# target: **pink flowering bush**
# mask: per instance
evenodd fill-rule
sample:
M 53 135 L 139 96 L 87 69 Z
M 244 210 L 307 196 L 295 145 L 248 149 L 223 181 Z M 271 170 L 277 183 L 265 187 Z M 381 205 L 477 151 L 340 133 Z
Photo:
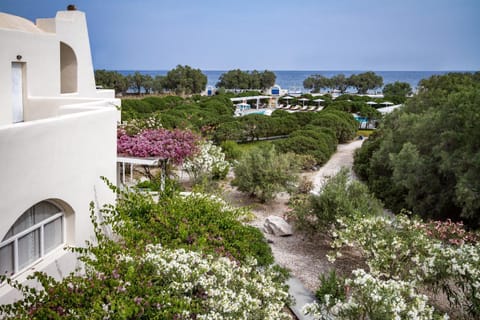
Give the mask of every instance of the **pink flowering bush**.
M 442 241 L 442 242 L 454 245 L 462 245 L 466 243 L 474 244 L 478 242 L 478 234 L 465 230 L 464 226 L 462 222 L 453 222 L 449 219 L 446 221 L 433 221 L 429 223 L 421 225 L 421 229 L 423 229 L 427 235 L 435 238 Z
M 182 163 L 184 159 L 194 154 L 197 150 L 197 144 L 199 137 L 190 131 L 186 130 L 168 130 L 163 128 L 151 130 L 149 129 L 142 131 L 135 135 L 128 135 L 125 130 L 120 129 L 117 133 L 117 152 L 122 155 L 137 157 L 158 157 L 171 160 L 175 163 Z

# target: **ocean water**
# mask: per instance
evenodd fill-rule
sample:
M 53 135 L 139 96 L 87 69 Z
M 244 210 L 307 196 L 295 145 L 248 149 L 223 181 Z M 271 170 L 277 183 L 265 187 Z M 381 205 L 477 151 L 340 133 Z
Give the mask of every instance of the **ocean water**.
M 319 74 L 329 78 L 338 74 L 343 74 L 347 77 L 353 74 L 357 74 L 365 71 L 342 71 L 274 71 L 277 77 L 275 82 L 283 89 L 287 89 L 290 91 L 300 91 L 307 92 L 307 90 L 303 88 L 303 81 L 308 77 L 317 74 Z M 433 75 L 442 75 L 451 71 L 375 71 L 376 74 L 382 76 L 384 84 L 392 83 L 396 81 L 405 82 L 409 83 L 414 90 L 418 85 L 418 83 L 421 79 L 428 78 Z M 228 72 L 225 70 L 206 70 L 202 72 L 208 77 L 207 86 L 215 87 L 222 73 Z M 157 75 L 166 75 L 169 70 L 157 70 L 153 71 L 138 71 L 143 74 L 147 74 L 154 77 Z M 118 70 L 121 74 L 126 75 L 133 74 L 136 70 Z

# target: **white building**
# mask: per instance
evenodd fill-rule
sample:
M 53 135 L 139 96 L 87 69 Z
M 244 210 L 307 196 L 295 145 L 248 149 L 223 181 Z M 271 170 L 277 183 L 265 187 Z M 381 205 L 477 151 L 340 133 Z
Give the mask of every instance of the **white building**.
M 77 262 L 74 255 L 64 249 L 69 246 L 81 246 L 92 239 L 92 227 L 89 217 L 89 202 L 94 201 L 97 207 L 103 204 L 114 202 L 114 195 L 99 178 L 103 175 L 116 184 L 116 125 L 119 118 L 118 108 L 120 101 L 114 98 L 114 90 L 96 90 L 85 13 L 74 11 L 59 11 L 54 19 L 37 19 L 36 24 L 16 16 L 0 13 L 0 246 L 0 273 L 13 274 L 12 278 L 22 281 L 34 271 L 43 270 L 56 277 L 68 274 L 76 266 Z M 10 302 L 19 295 L 4 283 L 0 285 L 0 303 Z

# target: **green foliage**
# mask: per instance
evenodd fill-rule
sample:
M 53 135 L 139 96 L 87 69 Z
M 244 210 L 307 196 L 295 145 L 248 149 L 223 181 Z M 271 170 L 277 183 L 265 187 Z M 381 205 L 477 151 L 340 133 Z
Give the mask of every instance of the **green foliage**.
M 138 193 L 121 192 L 110 185 L 120 196 L 117 206 L 107 206 L 100 210 L 104 221 L 99 223 L 91 205 L 91 218 L 95 229 L 96 241 L 87 243 L 86 248 L 75 248 L 84 264 L 84 270 L 80 273 L 71 273 L 60 281 L 38 272 L 31 277 L 42 285 L 43 289 L 29 288 L 0 275 L 0 280 L 19 290 L 24 299 L 8 305 L 0 305 L 1 319 L 172 319 L 207 318 L 236 319 L 240 317 L 271 319 L 284 319 L 283 307 L 289 302 L 284 281 L 288 275 L 268 266 L 274 261 L 270 251 L 259 229 L 243 226 L 237 219 L 243 214 L 208 196 L 194 195 L 187 197 L 162 198 L 159 204 Z M 101 231 L 110 228 L 118 235 L 116 242 Z M 261 268 L 251 258 L 250 252 L 261 261 Z M 235 299 L 242 301 L 255 301 L 258 303 L 231 303 Z M 195 252 L 177 248 L 206 249 L 203 251 Z
M 227 141 L 222 142 L 220 146 L 225 154 L 227 160 L 231 161 L 240 159 L 242 152 L 238 145 L 235 141 L 229 140 L 225 140 Z
M 361 74 L 355 74 L 349 77 L 348 81 L 350 86 L 356 88 L 358 94 L 366 94 L 368 90 L 373 89 L 380 88 L 383 84 L 383 79 L 381 76 L 377 75 L 373 72 L 369 71 L 370 72 L 359 73 Z
M 207 83 L 207 77 L 202 73 L 200 69 L 194 69 L 187 65 L 183 66 L 179 64 L 177 67 L 169 71 L 163 80 L 164 88 L 173 91 L 178 94 L 185 95 L 193 94 L 202 92 L 205 88 Z
M 274 72 L 266 70 L 262 72 L 255 70 L 251 72 L 247 71 L 242 71 L 239 69 L 231 70 L 225 73 L 220 76 L 219 81 L 216 85 L 217 88 L 236 89 L 264 89 L 272 87 L 275 84 L 276 76 Z
M 385 99 L 390 100 L 397 104 L 405 102 L 407 96 L 411 95 L 412 93 L 412 89 L 409 83 L 396 81 L 397 82 L 386 84 L 384 88 L 383 87 L 383 92 Z
M 101 86 L 106 89 L 114 89 L 117 94 L 121 94 L 126 92 L 129 86 L 127 79 L 123 75 L 118 72 L 114 71 L 100 70 L 95 70 L 95 81 L 97 86 Z
M 318 165 L 324 164 L 330 157 L 336 149 L 336 142 L 331 140 L 331 136 L 317 129 L 301 130 L 295 131 L 286 139 L 276 141 L 275 144 L 277 148 L 280 152 L 292 152 L 299 155 L 309 155 L 313 157 Z
M 194 99 L 187 99 L 176 96 L 153 97 L 152 96 L 141 99 L 122 99 L 122 120 L 128 122 L 135 120 L 154 117 L 160 119 L 162 127 L 170 129 L 176 128 L 189 129 L 200 132 L 200 131 L 206 136 L 210 136 L 215 128 L 221 123 L 227 122 L 233 120 L 233 106 L 230 100 L 224 96 L 204 97 L 197 97 Z
M 337 139 L 339 143 L 344 143 L 354 138 L 356 131 L 358 127 L 358 122 L 354 119 L 352 115 L 338 110 L 327 109 L 317 114 L 319 116 L 310 123 L 310 124 L 321 127 L 329 128 L 333 130 Z
M 407 101 L 403 109 L 390 115 L 385 119 L 384 124 L 376 134 L 372 135 L 355 157 L 354 167 L 359 176 L 367 181 L 369 188 L 393 210 L 409 209 L 425 218 L 442 219 L 465 220 L 470 227 L 477 227 L 480 223 L 480 197 L 478 191 L 480 187 L 480 135 L 477 126 L 480 120 L 478 109 L 480 102 L 480 83 L 474 74 L 454 73 L 442 76 L 437 76 L 421 81 L 421 89 L 419 93 Z
M 322 232 L 328 230 L 333 226 L 338 226 L 338 219 L 346 218 L 356 216 L 362 216 L 368 214 L 377 215 L 382 213 L 382 204 L 369 192 L 367 187 L 358 181 L 349 181 L 349 171 L 343 168 L 338 174 L 328 179 L 319 195 L 311 195 L 305 199 L 301 199 L 293 204 L 294 209 L 291 214 L 296 218 L 298 226 L 306 230 Z
M 338 276 L 335 270 L 331 270 L 328 275 L 322 274 L 320 276 L 320 286 L 315 293 L 316 298 L 318 299 L 320 303 L 327 304 L 336 300 L 340 300 L 344 301 L 346 297 L 346 292 L 345 281 L 342 277 Z M 329 301 L 326 301 L 325 296 L 329 294 Z
M 383 85 L 383 78 L 373 72 L 364 72 L 366 73 L 354 74 L 347 78 L 344 74 L 338 74 L 330 78 L 320 75 L 313 75 L 305 79 L 303 83 L 304 88 L 313 90 L 311 92 L 320 92 L 320 90 L 329 88 L 333 90 L 337 90 L 342 93 L 345 93 L 349 87 L 356 88 L 359 94 L 366 94 L 368 90 L 378 88 Z
M 303 82 L 303 86 L 307 89 L 311 89 L 313 93 L 318 93 L 322 89 L 331 88 L 332 86 L 332 81 L 324 76 L 317 74 L 306 78 Z
M 240 161 L 234 166 L 235 178 L 232 182 L 232 185 L 237 186 L 240 191 L 249 193 L 250 195 L 258 198 L 261 202 L 265 202 L 274 198 L 277 192 L 292 190 L 297 179 L 299 170 L 297 162 L 295 158 L 292 154 L 281 154 L 277 153 L 273 145 L 266 145 L 265 147 L 254 149 L 244 155 Z

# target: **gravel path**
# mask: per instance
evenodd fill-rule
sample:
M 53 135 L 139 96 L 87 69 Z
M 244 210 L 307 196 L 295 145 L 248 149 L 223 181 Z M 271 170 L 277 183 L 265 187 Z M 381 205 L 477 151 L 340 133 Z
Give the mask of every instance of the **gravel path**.
M 276 262 L 280 265 L 289 269 L 292 275 L 301 281 L 304 286 L 313 292 L 317 289 L 319 282 L 318 278 L 321 273 L 327 272 L 334 266 L 326 259 L 326 255 L 330 250 L 329 239 L 321 236 L 313 238 L 299 232 L 294 232 L 293 236 L 283 237 L 277 237 L 265 233 L 265 237 L 271 242 L 271 246 Z M 364 140 L 356 140 L 346 144 L 339 145 L 336 152 L 324 166 L 317 171 L 307 174 L 314 184 L 314 192 L 318 193 L 325 181 L 331 176 L 336 174 L 343 167 L 351 168 L 353 164 L 353 156 L 356 149 L 360 148 Z M 287 203 L 289 198 L 288 194 L 283 193 L 278 196 L 276 200 L 265 205 L 256 205 L 252 209 L 257 218 L 251 223 L 260 228 L 263 226 L 264 219 L 269 215 L 274 215 L 283 216 L 287 209 Z
M 313 193 L 318 194 L 326 180 L 330 177 L 338 173 L 342 167 L 352 168 L 353 164 L 353 158 L 355 150 L 361 147 L 362 143 L 366 140 L 355 140 L 355 141 L 345 144 L 338 145 L 337 150 L 327 163 L 318 170 L 311 178 L 314 185 Z

